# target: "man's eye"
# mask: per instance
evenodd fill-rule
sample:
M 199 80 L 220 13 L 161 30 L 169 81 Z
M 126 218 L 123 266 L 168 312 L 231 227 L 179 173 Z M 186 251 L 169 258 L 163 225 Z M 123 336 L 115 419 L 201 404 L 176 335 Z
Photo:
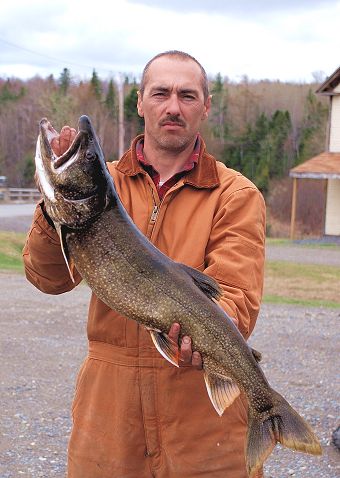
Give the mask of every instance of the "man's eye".
M 165 96 L 165 93 L 163 92 L 157 92 L 152 95 L 155 97 L 161 97 Z
M 190 100 L 194 100 L 195 98 L 193 95 L 187 94 L 183 96 L 184 98 L 185 99 Z

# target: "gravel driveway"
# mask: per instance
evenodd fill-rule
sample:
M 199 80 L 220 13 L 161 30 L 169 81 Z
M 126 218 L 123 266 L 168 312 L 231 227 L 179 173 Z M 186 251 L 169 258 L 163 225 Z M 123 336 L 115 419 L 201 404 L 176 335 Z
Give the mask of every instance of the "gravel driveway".
M 286 245 L 282 246 L 270 245 L 266 247 L 266 260 L 287 261 L 299 263 L 304 263 L 335 266 L 340 267 L 340 242 L 337 248 L 325 248 L 327 247 L 320 248 L 311 246 L 307 247 L 302 247 L 298 245 Z
M 89 291 L 86 286 L 80 286 L 75 290 L 61 296 L 47 296 L 34 289 L 21 274 L 1 272 L 0 277 L 0 287 L 3 292 L 0 316 L 1 391 L 0 448 L 0 478 L 31 477 L 64 477 L 65 471 L 67 442 L 70 430 L 70 409 L 76 374 L 86 352 L 86 320 Z M 322 457 L 314 457 L 277 448 L 266 463 L 267 478 L 283 478 L 287 477 L 306 478 L 339 478 L 339 454 L 330 442 L 331 432 L 339 422 L 339 384 L 336 379 L 339 368 L 338 363 L 339 326 L 340 310 L 290 306 L 264 305 L 255 331 L 251 340 L 253 346 L 263 353 L 263 369 L 270 381 L 312 425 L 321 441 L 324 453 Z
M 4 291 L 0 311 L 0 357 L 2 366 L 0 370 L 1 398 L 0 431 L 0 478 L 37 477 L 65 477 L 67 443 L 71 425 L 70 410 L 76 375 L 82 361 L 86 354 L 86 321 L 89 292 L 87 287 L 82 285 L 72 292 L 59 296 L 48 296 L 41 293 L 28 283 L 21 274 L 0 272 L 0 290 Z M 312 425 L 321 441 L 324 453 L 322 457 L 313 457 L 277 447 L 266 463 L 266 478 L 340 478 L 340 454 L 330 442 L 332 432 L 340 422 L 339 405 L 340 386 L 339 379 L 339 328 L 340 309 L 309 308 L 294 306 L 264 305 L 251 340 L 252 345 L 263 353 L 262 365 L 269 380 Z M 340 265 L 340 249 L 317 249 L 275 245 L 267 247 L 267 259 Z M 31 221 L 33 205 L 22 207 L 0 207 L 0 230 L 27 231 Z

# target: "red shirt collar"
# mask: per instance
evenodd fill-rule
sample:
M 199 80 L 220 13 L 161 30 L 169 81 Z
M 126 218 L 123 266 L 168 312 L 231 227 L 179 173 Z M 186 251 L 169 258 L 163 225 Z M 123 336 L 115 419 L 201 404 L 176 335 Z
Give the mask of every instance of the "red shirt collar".
M 182 170 L 176 173 L 164 183 L 160 185 L 160 176 L 158 172 L 151 164 L 147 162 L 143 152 L 144 146 L 144 139 L 142 138 L 137 142 L 136 147 L 136 155 L 138 160 L 151 177 L 155 185 L 159 195 L 159 198 L 162 200 L 166 192 L 188 171 L 192 170 L 197 163 L 199 157 L 201 144 L 201 140 L 198 134 L 193 151 L 184 165 Z
M 181 172 L 187 171 L 191 170 L 198 161 L 200 150 L 201 142 L 200 137 L 201 136 L 197 135 L 193 151 L 189 157 L 183 168 Z M 144 138 L 140 138 L 136 145 L 136 155 L 139 162 L 144 166 L 150 166 L 156 171 L 150 163 L 148 163 L 144 155 Z

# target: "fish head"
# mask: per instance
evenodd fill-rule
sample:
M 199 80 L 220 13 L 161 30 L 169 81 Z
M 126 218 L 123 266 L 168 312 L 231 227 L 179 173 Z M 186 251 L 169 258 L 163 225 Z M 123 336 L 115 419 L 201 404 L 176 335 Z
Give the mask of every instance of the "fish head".
M 35 160 L 36 164 L 37 178 L 47 212 L 53 221 L 55 225 L 66 226 L 76 229 L 82 227 L 101 213 L 105 208 L 108 201 L 110 177 L 107 168 L 102 150 L 90 119 L 86 115 L 79 117 L 77 134 L 68 150 L 59 157 L 55 154 L 51 146 L 51 141 L 59 135 L 46 118 L 41 119 L 39 126 L 39 135 L 37 143 Z

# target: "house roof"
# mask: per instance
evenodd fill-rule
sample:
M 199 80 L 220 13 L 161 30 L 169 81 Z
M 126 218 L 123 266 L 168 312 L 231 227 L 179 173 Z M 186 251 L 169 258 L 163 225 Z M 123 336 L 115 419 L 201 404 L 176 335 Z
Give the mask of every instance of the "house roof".
M 317 94 L 330 95 L 337 94 L 333 92 L 336 87 L 340 82 L 340 66 L 336 71 L 325 80 L 316 91 Z
M 300 178 L 327 179 L 340 179 L 340 153 L 324 152 L 306 161 L 291 169 L 289 174 L 291 177 Z

